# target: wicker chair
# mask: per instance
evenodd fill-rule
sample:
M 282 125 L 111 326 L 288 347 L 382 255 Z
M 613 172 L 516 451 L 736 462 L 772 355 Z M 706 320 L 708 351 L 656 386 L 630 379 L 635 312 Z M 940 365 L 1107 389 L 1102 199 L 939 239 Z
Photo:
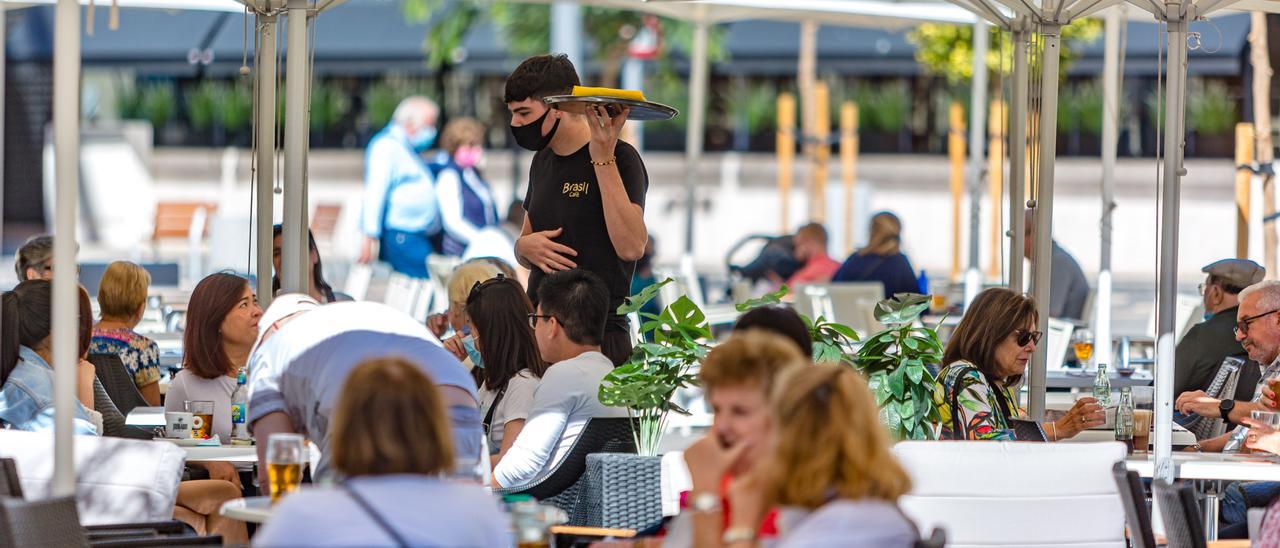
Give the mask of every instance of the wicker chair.
M 149 405 L 138 390 L 131 375 L 119 357 L 114 354 L 90 354 L 87 359 L 95 366 L 96 374 L 111 400 L 122 414 L 127 417 L 135 407 L 145 407 Z
M 946 544 L 946 534 L 944 529 L 940 528 L 934 528 L 928 538 L 918 540 L 914 545 L 915 548 L 944 548 Z
M 1125 511 L 1130 543 L 1133 548 L 1156 548 L 1157 544 L 1153 532 L 1151 515 L 1146 503 L 1146 495 L 1139 475 L 1135 472 L 1128 470 L 1124 461 L 1117 461 L 1113 467 L 1113 474 Z
M 88 546 L 88 536 L 79 523 L 74 497 L 63 497 L 29 502 L 21 499 L 9 498 L 0 501 L 0 545 L 18 548 Z
M 636 453 L 636 447 L 632 433 L 633 425 L 631 418 L 593 418 L 588 420 L 577 440 L 560 464 L 542 479 L 531 485 L 509 489 L 497 490 L 496 494 L 527 494 L 540 501 L 554 505 L 572 515 L 577 505 L 581 487 L 585 483 L 587 455 L 593 453 Z
M 1154 492 L 1159 501 L 1159 506 L 1165 529 L 1168 548 L 1207 548 L 1202 521 L 1202 515 L 1196 500 L 1196 496 L 1191 486 L 1185 483 L 1171 484 L 1163 480 L 1158 480 L 1152 483 Z

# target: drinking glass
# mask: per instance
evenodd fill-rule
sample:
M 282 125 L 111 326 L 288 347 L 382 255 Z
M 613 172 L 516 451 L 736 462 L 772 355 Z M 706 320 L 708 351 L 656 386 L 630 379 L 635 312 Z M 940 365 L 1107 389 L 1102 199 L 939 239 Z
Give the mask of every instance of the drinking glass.
M 1073 349 L 1076 357 L 1081 367 L 1088 370 L 1089 360 L 1093 356 L 1094 346 L 1093 334 L 1087 329 L 1079 329 L 1074 332 L 1072 336 Z
M 192 428 L 192 438 L 201 439 L 208 439 L 212 437 L 212 428 L 214 404 L 210 401 L 184 401 L 185 410 L 193 415 Z
M 305 459 L 307 446 L 304 437 L 298 434 L 282 433 L 271 434 L 268 441 L 267 460 L 269 483 L 269 490 L 272 503 L 277 502 L 281 497 L 298 489 L 302 478 L 302 469 Z

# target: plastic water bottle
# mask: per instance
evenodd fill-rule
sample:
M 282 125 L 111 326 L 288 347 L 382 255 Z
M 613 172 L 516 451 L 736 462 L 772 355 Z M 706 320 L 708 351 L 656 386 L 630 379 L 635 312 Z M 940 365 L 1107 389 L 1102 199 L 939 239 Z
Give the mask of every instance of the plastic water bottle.
M 922 270 L 918 278 L 918 287 L 920 294 L 925 295 L 930 295 L 930 283 L 926 271 Z
M 1111 387 L 1106 364 L 1098 364 L 1097 371 L 1093 386 L 1093 395 L 1100 405 L 1104 407 L 1109 407 L 1111 403 L 1110 397 L 1111 395 Z
M 248 439 L 246 420 L 247 412 L 247 379 L 246 368 L 241 368 L 237 376 L 237 387 L 231 396 L 232 439 Z
M 1134 434 L 1135 430 L 1134 419 L 1134 409 L 1131 391 L 1130 387 L 1122 387 L 1120 393 L 1120 399 L 1116 413 L 1115 426 L 1115 440 L 1126 443 L 1127 453 L 1132 454 L 1134 450 Z

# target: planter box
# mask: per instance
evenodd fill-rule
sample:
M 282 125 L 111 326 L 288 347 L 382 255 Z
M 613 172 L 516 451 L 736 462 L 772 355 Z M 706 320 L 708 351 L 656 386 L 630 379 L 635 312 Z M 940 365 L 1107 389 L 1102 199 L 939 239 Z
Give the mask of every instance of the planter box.
M 661 457 L 651 457 L 621 453 L 595 453 L 587 456 L 586 478 L 570 523 L 594 527 L 616 528 L 642 530 L 656 524 L 662 520 L 661 473 Z

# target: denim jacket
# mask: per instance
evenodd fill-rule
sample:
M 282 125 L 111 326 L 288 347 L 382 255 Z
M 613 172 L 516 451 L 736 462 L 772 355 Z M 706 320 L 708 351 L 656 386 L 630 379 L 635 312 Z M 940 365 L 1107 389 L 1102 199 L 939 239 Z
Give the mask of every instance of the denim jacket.
M 18 363 L 0 390 L 0 423 L 15 429 L 35 432 L 54 431 L 54 384 L 52 367 L 30 348 L 20 346 Z M 76 401 L 73 425 L 75 435 L 98 435 L 97 431 L 83 405 Z

